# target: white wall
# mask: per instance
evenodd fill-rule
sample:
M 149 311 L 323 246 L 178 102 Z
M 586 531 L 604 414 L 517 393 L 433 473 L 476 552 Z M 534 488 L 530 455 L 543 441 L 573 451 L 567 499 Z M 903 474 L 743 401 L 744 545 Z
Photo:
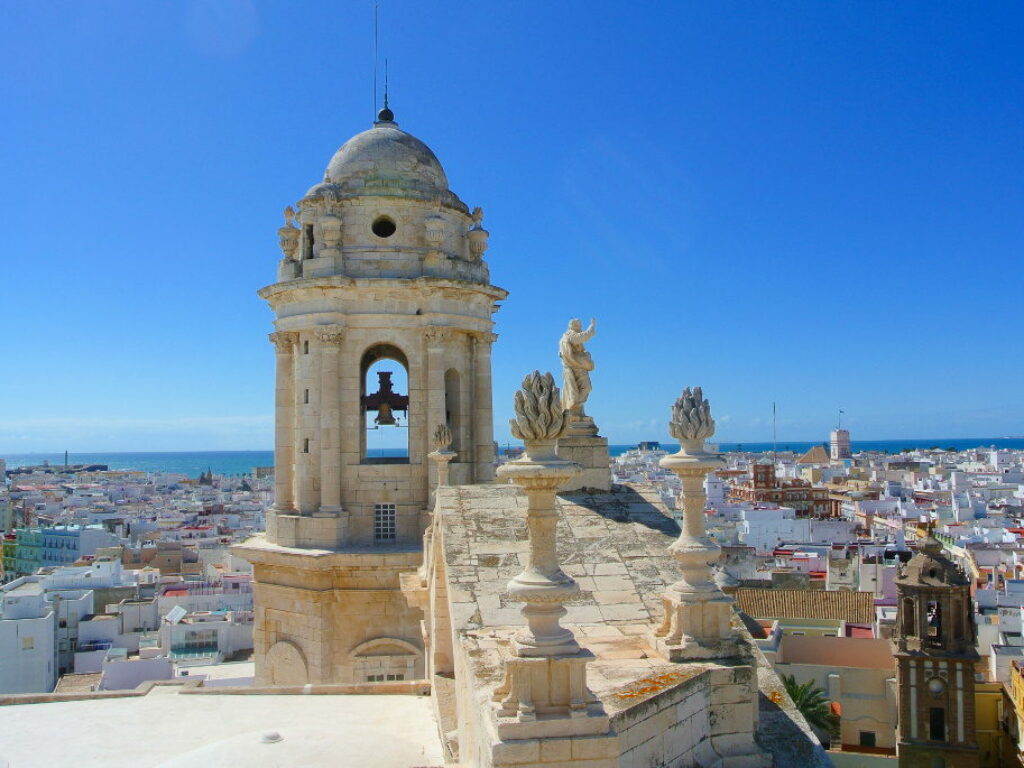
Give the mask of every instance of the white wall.
M 0 620 L 0 693 L 30 693 L 51 692 L 56 684 L 54 637 L 54 613 L 50 611 L 42 617 Z
M 173 663 L 167 658 L 158 657 L 149 659 L 134 659 L 130 660 L 120 659 L 112 660 L 104 664 L 99 690 L 133 690 L 143 683 L 149 681 L 170 680 L 173 676 Z

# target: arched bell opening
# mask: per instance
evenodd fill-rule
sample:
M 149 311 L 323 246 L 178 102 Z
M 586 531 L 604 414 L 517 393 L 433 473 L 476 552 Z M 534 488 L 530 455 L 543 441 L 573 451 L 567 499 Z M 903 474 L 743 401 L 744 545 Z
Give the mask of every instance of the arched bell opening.
M 360 405 L 361 459 L 362 463 L 409 463 L 409 382 L 408 359 L 399 348 L 389 344 L 378 344 L 368 349 L 363 355 L 360 368 Z
M 463 427 L 462 404 L 460 375 L 456 369 L 448 369 L 445 373 L 444 381 L 445 387 L 445 420 L 451 432 L 452 442 L 450 449 L 458 454 L 463 448 Z M 462 461 L 461 457 L 455 460 Z

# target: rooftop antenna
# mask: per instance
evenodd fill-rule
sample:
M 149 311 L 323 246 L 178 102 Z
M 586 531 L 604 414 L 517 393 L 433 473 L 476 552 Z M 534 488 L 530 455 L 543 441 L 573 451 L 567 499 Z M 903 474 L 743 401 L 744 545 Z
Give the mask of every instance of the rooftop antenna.
M 841 418 L 844 412 L 841 408 L 840 410 L 839 408 L 838 415 L 837 429 L 841 429 L 842 427 L 841 422 Z
M 385 76 L 384 99 L 384 110 L 389 111 L 389 102 L 388 65 L 388 60 L 385 56 Z
M 373 113 L 375 117 L 377 113 L 377 80 L 378 58 L 378 3 L 374 4 L 374 36 L 373 59 Z

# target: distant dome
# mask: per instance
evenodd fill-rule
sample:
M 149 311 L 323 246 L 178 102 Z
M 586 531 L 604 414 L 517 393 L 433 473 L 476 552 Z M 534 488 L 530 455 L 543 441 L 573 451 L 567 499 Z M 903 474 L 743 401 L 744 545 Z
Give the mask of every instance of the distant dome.
M 942 543 L 929 534 L 918 544 L 918 550 L 903 567 L 896 579 L 897 583 L 929 587 L 946 586 L 962 586 L 969 585 L 970 581 L 962 569 L 945 555 Z
M 347 193 L 363 189 L 371 193 L 375 187 L 393 194 L 404 191 L 424 194 L 448 192 L 448 182 L 442 166 L 432 151 L 420 140 L 400 129 L 396 123 L 389 121 L 379 121 L 369 130 L 352 137 L 335 153 L 325 172 L 324 181 L 339 186 Z

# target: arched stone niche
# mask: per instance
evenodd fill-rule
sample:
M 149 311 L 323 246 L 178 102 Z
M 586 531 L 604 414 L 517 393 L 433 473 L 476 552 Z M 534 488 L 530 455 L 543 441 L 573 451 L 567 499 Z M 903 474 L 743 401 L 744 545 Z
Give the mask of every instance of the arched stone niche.
M 294 644 L 288 641 L 277 641 L 266 654 L 263 661 L 265 672 L 262 676 L 269 685 L 286 686 L 304 685 L 309 682 L 306 662 L 301 650 Z
M 350 653 L 350 665 L 353 670 L 354 682 L 392 682 L 413 680 L 423 678 L 422 663 L 422 651 L 407 641 L 397 638 L 382 637 L 366 641 L 356 646 Z

